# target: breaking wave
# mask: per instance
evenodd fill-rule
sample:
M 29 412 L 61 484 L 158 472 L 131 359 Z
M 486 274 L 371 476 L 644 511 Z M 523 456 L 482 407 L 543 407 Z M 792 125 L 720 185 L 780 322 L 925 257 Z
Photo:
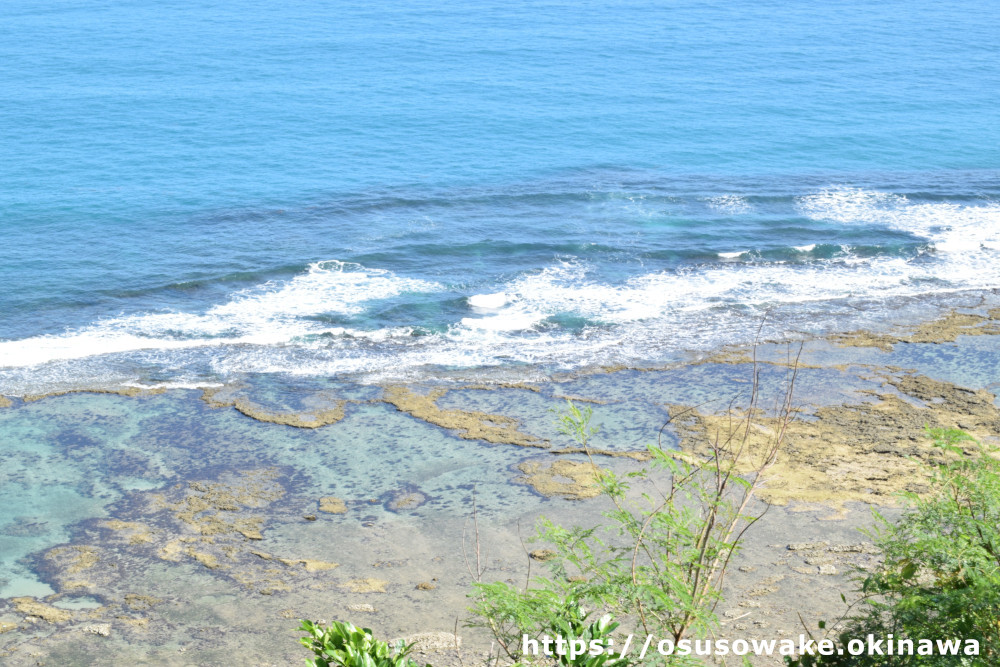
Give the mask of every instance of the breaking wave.
M 602 277 L 598 266 L 578 258 L 565 258 L 540 269 L 525 271 L 479 290 L 404 276 L 386 270 L 336 261 L 318 262 L 290 280 L 269 282 L 232 294 L 228 300 L 199 312 L 143 313 L 105 319 L 65 333 L 0 342 L 0 391 L 13 394 L 40 383 L 136 381 L 135 367 L 148 369 L 139 379 L 148 383 L 198 384 L 254 371 L 318 375 L 362 373 L 378 379 L 412 375 L 427 367 L 462 368 L 516 364 L 542 364 L 561 367 L 655 359 L 676 351 L 707 349 L 745 338 L 753 320 L 769 310 L 782 314 L 781 326 L 815 331 L 864 323 L 865 312 L 850 303 L 886 304 L 886 300 L 1000 287 L 1000 205 L 913 202 L 901 195 L 853 188 L 834 188 L 796 199 L 797 210 L 809 220 L 836 225 L 880 227 L 911 235 L 922 244 L 916 255 L 858 254 L 846 245 L 830 256 L 813 256 L 818 247 L 838 247 L 830 237 L 787 248 L 796 261 L 766 260 L 754 251 L 717 252 L 718 261 L 643 272 L 614 282 Z M 427 325 L 372 326 L 365 318 L 370 309 L 390 304 L 405 305 L 420 301 L 461 303 L 460 312 L 437 309 L 443 320 Z M 724 199 L 714 205 L 738 208 L 742 201 Z

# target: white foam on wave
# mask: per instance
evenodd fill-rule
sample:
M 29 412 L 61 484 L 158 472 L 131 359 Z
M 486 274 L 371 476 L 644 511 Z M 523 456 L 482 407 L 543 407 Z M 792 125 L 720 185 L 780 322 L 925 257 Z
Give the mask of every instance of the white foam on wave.
M 508 295 L 504 292 L 487 294 L 478 294 L 470 296 L 467 300 L 470 306 L 477 309 L 491 310 L 500 308 L 508 302 Z
M 199 382 L 178 380 L 176 381 L 168 381 L 145 384 L 138 382 L 126 382 L 122 383 L 122 387 L 131 387 L 145 391 L 158 390 L 172 390 L 181 389 L 200 390 L 225 387 L 225 383 L 215 382 Z
M 993 202 L 971 205 L 948 202 L 914 202 L 902 195 L 854 188 L 832 188 L 799 200 L 799 209 L 813 219 L 853 225 L 879 225 L 898 231 L 905 232 L 926 240 L 928 250 L 934 258 L 933 262 L 910 262 L 899 268 L 899 282 L 909 284 L 908 289 L 901 286 L 889 291 L 887 297 L 896 292 L 931 293 L 962 289 L 990 289 L 1000 286 L 1000 274 L 996 270 L 1000 257 L 1000 204 Z M 878 260 L 854 258 L 849 247 L 843 247 L 847 256 L 844 260 L 862 268 L 880 266 Z M 878 288 L 877 279 L 873 284 L 873 290 Z
M 514 297 L 489 318 L 464 318 L 461 323 L 463 327 L 501 331 L 527 330 L 556 315 L 572 315 L 612 323 L 639 320 L 655 316 L 664 309 L 664 296 L 656 285 L 646 284 L 640 279 L 633 279 L 621 287 L 589 280 L 586 265 L 574 262 L 562 262 L 554 266 L 517 279 L 508 285 L 505 293 Z
M 542 353 L 524 336 L 501 336 L 500 332 L 539 332 L 538 324 L 557 314 L 575 315 L 613 326 L 607 330 L 591 329 L 578 336 L 544 341 L 551 359 L 574 357 L 591 360 L 612 349 L 633 349 L 637 355 L 659 345 L 698 347 L 698 337 L 718 343 L 735 309 L 758 314 L 770 309 L 816 313 L 804 321 L 819 322 L 829 303 L 904 298 L 1000 286 L 1000 274 L 994 269 L 1000 259 L 1000 208 L 995 205 L 913 204 L 902 197 L 863 191 L 827 191 L 800 203 L 814 217 L 848 223 L 881 223 L 922 236 L 937 250 L 932 261 L 887 256 L 865 257 L 856 255 L 848 245 L 834 258 L 805 265 L 782 262 L 708 265 L 694 269 L 647 273 L 615 286 L 591 280 L 584 264 L 565 262 L 504 286 L 511 300 L 492 317 L 510 326 L 489 326 L 466 319 L 448 335 L 451 362 L 464 351 L 476 350 L 476 363 L 488 358 L 531 362 Z M 801 252 L 812 252 L 816 243 L 795 248 Z M 733 258 L 742 253 L 719 254 Z
M 508 286 L 518 296 L 494 316 L 473 321 L 466 319 L 441 335 L 394 339 L 392 348 L 365 352 L 341 338 L 322 351 L 264 348 L 240 348 L 217 360 L 212 368 L 223 375 L 247 372 L 280 372 L 303 375 L 349 373 L 368 373 L 376 380 L 405 377 L 423 367 L 474 367 L 513 363 L 532 364 L 539 363 L 570 367 L 654 358 L 657 350 L 704 349 L 744 339 L 766 309 L 787 307 L 804 312 L 816 307 L 825 312 L 831 299 L 869 297 L 876 291 L 903 295 L 921 291 L 904 259 L 878 261 L 871 272 L 842 263 L 830 271 L 756 265 L 738 271 L 722 268 L 680 274 L 663 272 L 636 277 L 617 287 L 588 280 L 586 268 L 580 265 L 558 266 L 518 280 Z M 568 313 L 604 322 L 573 333 L 537 325 L 557 313 Z
M 323 313 L 357 314 L 370 302 L 410 292 L 441 292 L 445 287 L 379 270 L 335 262 L 319 263 L 289 281 L 269 283 L 233 295 L 229 300 L 202 313 L 143 314 L 106 320 L 66 334 L 0 343 L 0 367 L 25 368 L 55 360 L 79 360 L 74 367 L 98 374 L 100 364 L 84 358 L 111 353 L 133 354 L 127 361 L 177 369 L 197 368 L 227 377 L 246 372 L 280 372 L 306 375 L 366 372 L 375 378 L 404 377 L 425 366 L 467 367 L 541 363 L 570 367 L 656 357 L 658 351 L 715 347 L 747 335 L 747 324 L 767 310 L 799 314 L 802 327 L 819 327 L 838 304 L 1000 287 L 1000 206 L 989 204 L 966 206 L 948 203 L 914 203 L 898 195 L 850 189 L 831 189 L 800 200 L 797 207 L 811 218 L 843 224 L 880 224 L 924 238 L 933 253 L 919 258 L 858 256 L 847 247 L 833 258 L 804 264 L 771 262 L 720 262 L 668 271 L 653 271 L 613 284 L 599 279 L 591 267 L 581 261 L 563 261 L 494 286 L 495 291 L 466 297 L 471 313 L 460 316 L 445 332 L 418 336 L 406 326 L 369 331 L 329 326 L 312 318 Z M 58 380 L 71 372 L 52 366 L 30 372 Z M 592 324 L 568 329 L 557 324 L 567 318 L 579 318 Z M 864 317 L 863 311 L 844 305 L 840 317 Z M 817 246 L 812 244 L 795 248 L 808 253 Z M 192 371 L 185 378 L 205 377 Z
M 915 267 L 904 258 L 883 258 L 860 260 L 864 267 L 845 257 L 842 261 L 805 266 L 779 263 L 707 267 L 682 271 L 665 271 L 636 276 L 619 285 L 612 285 L 589 279 L 587 266 L 577 263 L 564 263 L 519 279 L 508 285 L 507 292 L 517 297 L 491 317 L 512 326 L 489 326 L 483 323 L 490 318 L 461 321 L 464 327 L 497 331 L 526 330 L 555 315 L 572 315 L 608 325 L 638 325 L 652 327 L 669 327 L 679 339 L 683 334 L 675 330 L 691 313 L 735 306 L 765 309 L 780 305 L 887 294 L 908 295 L 927 289 L 926 281 L 933 281 L 935 277 L 930 269 Z M 456 329 L 451 337 L 467 335 Z
M 234 294 L 229 301 L 210 308 L 203 313 L 145 313 L 101 320 L 90 326 L 60 334 L 0 342 L 0 367 L 21 367 L 38 365 L 55 360 L 79 359 L 93 356 L 153 349 L 170 350 L 237 344 L 270 345 L 286 344 L 299 337 L 322 334 L 385 337 L 385 332 L 367 332 L 327 326 L 308 317 L 326 314 L 355 314 L 363 312 L 366 303 L 393 297 L 406 292 L 431 292 L 441 290 L 440 286 L 426 281 L 396 276 L 390 272 L 337 261 L 312 263 L 305 273 L 286 281 L 266 283 Z
M 588 279 L 588 269 L 584 264 L 565 263 L 517 280 L 508 286 L 508 291 L 518 297 L 496 315 L 513 320 L 538 322 L 556 314 L 569 314 L 612 324 L 620 324 L 660 319 L 682 311 L 703 310 L 723 305 L 758 305 L 762 307 L 869 295 L 876 289 L 880 295 L 888 291 L 903 295 L 920 291 L 920 281 L 935 279 L 932 268 L 915 267 L 904 258 L 881 258 L 861 260 L 866 265 L 862 268 L 846 259 L 805 266 L 779 263 L 742 265 L 735 267 L 720 265 L 687 270 L 654 272 L 634 277 L 619 285 L 612 285 Z
M 874 224 L 913 234 L 928 240 L 936 251 L 950 253 L 975 253 L 1000 251 L 1000 204 L 963 205 L 951 202 L 913 202 L 903 195 L 855 188 L 834 188 L 799 199 L 799 209 L 814 220 L 826 220 L 849 224 Z
M 540 322 L 545 316 L 536 316 L 528 314 L 520 315 L 495 315 L 488 317 L 473 318 L 469 317 L 460 319 L 460 325 L 468 328 L 495 331 L 522 331 L 530 329 Z
M 718 257 L 722 259 L 735 259 L 744 255 L 749 251 L 736 251 L 732 252 L 721 252 L 717 253 Z

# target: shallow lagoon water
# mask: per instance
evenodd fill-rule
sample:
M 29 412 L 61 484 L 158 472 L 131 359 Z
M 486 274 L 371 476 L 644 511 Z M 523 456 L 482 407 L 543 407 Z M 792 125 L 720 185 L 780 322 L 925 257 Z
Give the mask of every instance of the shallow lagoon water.
M 1000 374 L 1000 353 L 992 336 L 961 336 L 954 342 L 897 344 L 892 351 L 886 352 L 871 348 L 857 350 L 854 355 L 858 363 L 876 366 L 892 366 L 917 369 L 928 376 L 972 388 L 986 388 L 993 392 L 997 391 Z M 827 344 L 818 343 L 811 349 L 809 358 L 818 362 L 843 355 L 843 349 Z
M 80 394 L 51 398 L 10 408 L 0 413 L 6 447 L 4 466 L 4 499 L 11 512 L 3 529 L 3 570 L 8 573 L 1 596 L 44 595 L 54 592 L 31 571 L 24 558 L 70 540 L 74 524 L 85 519 L 105 516 L 151 489 L 214 478 L 226 470 L 277 468 L 289 495 L 282 502 L 300 507 L 300 514 L 314 513 L 318 497 L 333 496 L 345 499 L 357 521 L 377 521 L 384 517 L 394 493 L 420 492 L 427 500 L 406 512 L 419 520 L 468 516 L 474 487 L 480 511 L 485 517 L 521 512 L 541 501 L 528 487 L 510 484 L 517 473 L 510 467 L 539 452 L 510 445 L 493 445 L 462 439 L 440 428 L 411 418 L 385 403 L 348 405 L 343 421 L 317 429 L 301 429 L 258 422 L 229 408 L 210 408 L 193 392 L 182 391 L 136 399 L 110 395 Z
M 233 391 L 274 412 L 305 410 L 346 399 L 342 421 L 310 430 L 255 421 L 230 407 L 212 407 L 195 391 L 177 390 L 141 398 L 82 393 L 17 404 L 0 412 L 5 444 L 3 500 L 10 510 L 0 531 L 4 571 L 2 596 L 45 595 L 54 591 L 31 569 L 32 555 L 71 541 L 79 522 L 111 515 L 154 490 L 218 476 L 226 470 L 276 468 L 287 493 L 279 504 L 302 514 L 314 513 L 317 498 L 331 496 L 344 499 L 351 513 L 335 520 L 375 523 L 397 513 L 418 524 L 468 517 L 474 488 L 479 511 L 487 518 L 521 514 L 549 503 L 523 484 L 515 484 L 518 463 L 550 456 L 542 449 L 476 441 L 415 418 L 378 399 L 382 389 L 369 385 L 314 381 L 296 385 L 297 378 L 248 377 Z M 663 445 L 676 446 L 676 433 L 669 427 L 660 434 L 672 406 L 700 406 L 700 410 L 721 411 L 735 396 L 739 408 L 749 394 L 751 369 L 747 363 L 707 363 L 644 371 L 632 370 L 587 373 L 530 388 L 438 384 L 449 390 L 435 401 L 438 408 L 512 416 L 519 420 L 519 430 L 554 448 L 574 444 L 557 429 L 557 415 L 565 410 L 567 396 L 593 411 L 594 447 L 620 452 L 641 451 L 661 437 Z M 865 364 L 912 367 L 933 377 L 981 389 L 994 382 L 997 358 L 994 336 L 962 336 L 952 344 L 899 344 L 892 353 L 860 348 L 837 348 L 821 341 L 807 344 L 804 359 L 838 366 L 799 368 L 794 401 L 808 413 L 814 407 L 868 402 L 873 392 L 895 392 Z M 780 397 L 790 372 L 785 365 L 759 364 L 763 406 Z M 400 514 L 388 509 L 394 497 L 410 493 L 420 499 Z M 762 346 L 761 359 L 787 359 L 788 346 Z
M 348 605 L 380 603 L 377 623 L 391 630 L 450 627 L 468 589 L 460 547 L 469 534 L 473 503 L 501 571 L 518 572 L 518 530 L 528 531 L 540 513 L 585 523 L 594 521 L 602 502 L 543 497 L 521 482 L 520 463 L 556 459 L 543 448 L 481 442 L 415 417 L 380 399 L 385 389 L 368 384 L 262 375 L 245 377 L 219 397 L 242 397 L 271 414 L 316 411 L 344 399 L 344 418 L 319 428 L 297 428 L 253 419 L 229 405 L 215 407 L 197 390 L 176 390 L 142 397 L 81 393 L 14 403 L 0 412 L 5 447 L 3 500 L 12 509 L 0 531 L 4 574 L 0 621 L 17 623 L 22 618 L 11 598 L 27 595 L 74 614 L 78 624 L 105 608 L 115 609 L 113 640 L 85 639 L 75 652 L 62 643 L 62 631 L 43 622 L 0 635 L 0 650 L 26 651 L 36 644 L 68 664 L 90 664 L 99 656 L 147 656 L 164 664 L 180 664 L 189 650 L 208 663 L 226 653 L 217 644 L 235 641 L 242 655 L 265 662 L 279 655 L 293 656 L 294 617 L 358 616 Z M 724 411 L 735 395 L 741 407 L 749 391 L 752 368 L 737 351 L 726 351 L 715 360 L 648 370 L 586 371 L 520 387 L 440 380 L 408 387 L 416 393 L 446 389 L 434 402 L 438 410 L 516 417 L 519 431 L 554 449 L 574 444 L 555 425 L 568 397 L 593 410 L 594 447 L 625 453 L 655 442 L 672 406 L 696 406 L 700 412 Z M 953 344 L 897 344 L 892 352 L 807 342 L 794 396 L 807 421 L 813 408 L 874 402 L 874 393 L 900 394 L 885 383 L 895 363 L 978 390 L 993 382 L 997 336 L 960 336 Z M 259 537 L 201 535 L 181 521 L 186 497 L 213 498 L 211 489 L 239 485 L 246 470 L 267 480 L 258 509 L 239 499 L 230 516 L 259 519 Z M 780 396 L 789 375 L 787 344 L 763 344 L 758 351 L 763 404 Z M 352 592 L 350 582 L 359 577 L 385 580 L 395 598 Z M 342 498 L 346 512 L 340 515 L 317 511 L 320 497 Z M 598 464 L 620 471 L 637 469 L 635 460 L 597 456 Z M 79 548 L 93 549 L 95 563 L 73 575 Z M 413 590 L 417 581 L 444 582 L 440 598 Z M 679 433 L 671 426 L 664 430 L 662 443 L 675 447 Z M 302 572 L 308 562 L 338 564 L 335 569 Z M 387 598 L 404 601 L 384 607 Z

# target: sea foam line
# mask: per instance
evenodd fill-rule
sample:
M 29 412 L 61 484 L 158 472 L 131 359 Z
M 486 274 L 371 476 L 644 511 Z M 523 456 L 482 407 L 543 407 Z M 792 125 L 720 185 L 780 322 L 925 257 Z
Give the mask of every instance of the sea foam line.
M 408 327 L 393 327 L 371 331 L 329 326 L 310 318 L 323 313 L 360 314 L 369 303 L 410 293 L 447 293 L 445 286 L 380 270 L 335 262 L 314 263 L 304 274 L 282 282 L 271 282 L 234 294 L 229 300 L 200 313 L 151 313 L 102 320 L 77 331 L 0 343 L 0 367 L 28 368 L 60 360 L 81 360 L 106 354 L 166 354 L 169 365 L 202 364 L 221 374 L 258 371 L 313 373 L 382 372 L 389 366 L 395 373 L 425 365 L 480 366 L 513 363 L 555 363 L 572 366 L 609 358 L 648 358 L 661 349 L 697 348 L 721 343 L 737 319 L 770 309 L 809 313 L 808 322 L 822 326 L 825 307 L 840 300 L 875 300 L 1000 287 L 1000 277 L 995 269 L 1000 256 L 1000 206 L 963 206 L 947 203 L 916 204 L 899 195 L 852 189 L 831 189 L 799 200 L 799 209 L 811 218 L 843 224 L 881 224 L 925 238 L 933 251 L 930 261 L 893 257 L 857 257 L 846 247 L 844 255 L 805 264 L 756 262 L 752 264 L 719 262 L 677 270 L 648 272 L 615 285 L 595 280 L 591 268 L 581 261 L 560 262 L 494 286 L 495 292 L 466 295 L 469 311 L 450 324 L 445 332 L 416 337 Z M 581 330 L 563 329 L 549 320 L 567 314 L 592 322 Z M 812 245 L 796 248 L 806 253 Z
M 339 327 L 328 327 L 307 317 L 332 313 L 348 315 L 362 313 L 366 303 L 394 297 L 406 292 L 435 292 L 442 288 L 437 284 L 413 278 L 401 278 L 388 271 L 335 261 L 312 263 L 305 273 L 283 282 L 270 282 L 234 294 L 228 302 L 211 307 L 202 314 L 181 312 L 140 314 L 104 319 L 86 327 L 57 335 L 46 335 L 0 343 L 0 367 L 26 367 L 61 359 L 78 359 L 93 356 L 153 349 L 178 350 L 199 347 L 243 344 L 256 345 L 278 345 L 290 343 L 298 337 L 321 334 L 352 335 L 359 337 L 384 338 L 386 332 L 370 332 Z

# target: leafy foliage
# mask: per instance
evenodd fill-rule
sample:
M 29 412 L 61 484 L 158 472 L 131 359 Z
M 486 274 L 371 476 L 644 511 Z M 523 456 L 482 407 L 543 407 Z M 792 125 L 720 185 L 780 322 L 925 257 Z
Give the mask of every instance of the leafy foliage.
M 584 605 L 599 609 L 646 633 L 672 639 L 675 644 L 687 636 L 709 637 L 719 626 L 715 613 L 725 573 L 745 531 L 759 516 L 748 511 L 764 473 L 775 461 L 793 411 L 790 403 L 793 371 L 771 440 L 751 446 L 752 422 L 760 412 L 757 406 L 757 373 L 755 368 L 749 408 L 742 413 L 730 412 L 729 428 L 707 445 L 708 456 L 699 460 L 656 446 L 649 446 L 649 464 L 645 469 L 621 476 L 606 470 L 599 475 L 599 485 L 614 507 L 603 515 L 612 521 L 602 527 L 562 527 L 542 518 L 535 539 L 552 545 L 557 556 L 548 562 L 551 577 L 530 577 L 522 589 L 502 582 L 484 583 L 478 564 L 470 626 L 488 628 L 498 643 L 493 662 L 525 660 L 521 638 L 567 633 L 566 622 L 585 623 Z M 592 411 L 569 402 L 567 411 L 559 417 L 559 427 L 590 456 L 589 441 L 597 430 L 591 426 Z M 642 663 L 651 665 L 657 658 L 670 665 L 701 664 L 689 656 L 647 657 Z M 638 658 L 627 655 L 599 664 L 638 665 Z M 607 530 L 613 533 L 607 540 L 600 535 Z
M 302 620 L 299 629 L 308 634 L 300 639 L 300 643 L 314 653 L 316 657 L 305 662 L 311 667 L 418 667 L 416 662 L 407 657 L 413 646 L 405 646 L 401 640 L 392 648 L 388 643 L 374 638 L 370 629 L 357 627 L 349 623 L 334 621 L 326 627 L 308 620 Z
M 960 430 L 934 429 L 927 432 L 947 460 L 930 471 L 932 492 L 925 497 L 907 493 L 905 511 L 895 524 L 876 512 L 878 525 L 871 535 L 884 557 L 882 564 L 861 580 L 864 612 L 850 620 L 839 641 L 869 635 L 914 640 L 978 640 L 981 654 L 977 659 L 948 656 L 859 656 L 803 657 L 788 664 L 806 667 L 814 665 L 1000 665 L 1000 462 L 997 449 L 982 445 Z
M 606 614 L 595 621 L 588 623 L 587 619 L 589 615 L 582 607 L 573 604 L 564 616 L 557 616 L 552 619 L 551 628 L 556 636 L 563 637 L 570 646 L 591 648 L 597 646 L 608 648 L 608 640 L 617 628 L 619 623 L 614 622 L 610 614 Z M 628 659 L 613 655 L 610 651 L 605 650 L 595 655 L 589 650 L 578 655 L 566 654 L 557 656 L 558 664 L 570 667 L 623 667 L 631 663 Z
M 498 639 L 502 639 L 510 651 L 509 657 L 518 664 L 525 659 L 549 660 L 555 664 L 570 667 L 623 667 L 637 663 L 627 658 L 616 655 L 611 651 L 608 641 L 618 627 L 609 613 L 595 620 L 590 620 L 592 615 L 571 598 L 565 598 L 545 586 L 523 592 L 503 581 L 481 585 L 475 613 L 485 620 L 471 625 L 490 628 Z M 561 651 L 550 644 L 557 636 L 565 642 Z M 524 651 L 529 642 L 533 645 L 529 651 Z M 546 656 L 546 638 L 550 643 Z

